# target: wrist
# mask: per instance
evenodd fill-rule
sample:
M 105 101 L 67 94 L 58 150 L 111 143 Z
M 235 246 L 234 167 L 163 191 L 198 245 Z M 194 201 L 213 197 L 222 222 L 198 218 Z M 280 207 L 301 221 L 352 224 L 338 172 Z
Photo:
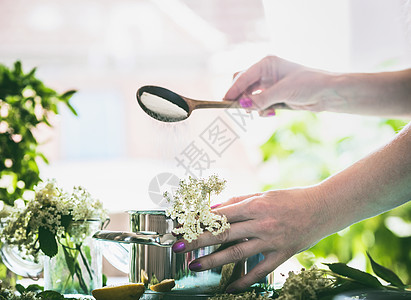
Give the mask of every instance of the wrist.
M 333 234 L 345 228 L 356 221 L 351 220 L 352 215 L 347 210 L 346 212 L 343 203 L 343 199 L 339 199 L 338 191 L 335 185 L 331 184 L 326 180 L 308 189 L 313 204 L 318 213 L 317 216 L 317 226 L 319 235 L 323 237 Z
M 337 220 L 339 216 L 335 212 L 335 207 L 333 207 L 333 201 L 331 201 L 331 197 L 332 191 L 327 187 L 321 184 L 316 185 L 312 186 L 305 189 L 306 194 L 306 198 L 312 211 L 314 211 L 313 217 L 315 220 L 315 224 L 313 224 L 313 228 L 316 228 L 318 240 L 330 235 L 342 229 L 336 224 L 338 224 Z
M 355 73 L 329 74 L 326 83 L 327 99 L 324 99 L 326 111 L 354 114 L 388 117 L 409 117 L 411 110 L 411 103 L 408 96 L 411 89 L 410 79 L 411 77 L 411 71 L 407 71 L 376 73 Z
M 338 73 L 328 73 L 325 82 L 324 94 L 322 100 L 324 104 L 325 111 L 334 112 L 348 112 L 350 109 L 350 103 L 352 98 L 349 93 L 352 79 L 350 74 Z

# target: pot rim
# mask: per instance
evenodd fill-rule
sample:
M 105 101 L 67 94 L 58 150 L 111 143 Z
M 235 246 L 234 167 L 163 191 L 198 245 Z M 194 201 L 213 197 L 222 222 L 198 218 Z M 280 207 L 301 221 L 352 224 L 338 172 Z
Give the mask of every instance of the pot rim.
M 151 209 L 149 210 L 130 210 L 126 211 L 127 213 L 131 215 L 138 214 L 158 215 L 165 215 L 165 213 L 166 213 L 164 209 Z

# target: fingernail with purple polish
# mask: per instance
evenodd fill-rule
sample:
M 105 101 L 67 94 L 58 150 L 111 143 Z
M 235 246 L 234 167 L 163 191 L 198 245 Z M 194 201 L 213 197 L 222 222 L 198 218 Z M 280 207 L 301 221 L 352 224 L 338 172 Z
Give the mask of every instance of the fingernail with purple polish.
M 239 104 L 244 108 L 248 108 L 252 106 L 252 104 L 253 104 L 251 99 L 249 98 L 242 98 L 239 100 Z
M 220 206 L 222 204 L 220 203 L 221 204 L 216 204 L 210 207 L 212 209 L 214 209 Z
M 276 114 L 276 112 L 274 111 L 272 111 L 268 113 L 268 116 L 275 116 Z
M 172 247 L 173 252 L 177 252 L 175 253 L 181 252 L 185 250 L 185 246 L 184 242 L 180 241 L 179 241 L 175 243 Z
M 202 268 L 200 263 L 198 262 L 193 262 L 189 264 L 189 269 L 192 271 L 198 271 L 202 269 L 200 268 Z

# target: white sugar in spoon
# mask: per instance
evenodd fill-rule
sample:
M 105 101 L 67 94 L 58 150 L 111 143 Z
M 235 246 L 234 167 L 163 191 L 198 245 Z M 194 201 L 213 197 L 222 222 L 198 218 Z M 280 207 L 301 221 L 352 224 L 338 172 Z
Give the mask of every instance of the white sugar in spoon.
M 165 88 L 157 86 L 144 86 L 139 88 L 136 94 L 137 100 L 142 109 L 149 115 L 155 119 L 165 122 L 178 122 L 187 119 L 195 109 L 208 108 L 235 108 L 240 107 L 237 101 L 215 101 L 195 100 L 177 94 Z

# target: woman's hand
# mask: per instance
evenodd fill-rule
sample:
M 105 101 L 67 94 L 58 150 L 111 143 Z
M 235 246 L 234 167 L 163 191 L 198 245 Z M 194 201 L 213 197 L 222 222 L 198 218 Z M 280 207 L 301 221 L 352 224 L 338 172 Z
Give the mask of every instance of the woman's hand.
M 295 254 L 311 246 L 326 234 L 326 225 L 327 214 L 316 199 L 314 187 L 301 189 L 279 190 L 232 198 L 214 210 L 215 213 L 226 215 L 232 227 L 219 235 L 215 236 L 208 232 L 204 233 L 196 240 L 189 243 L 184 240 L 177 241 L 172 248 L 176 252 L 186 252 L 201 247 L 226 243 L 234 241 L 240 241 L 228 248 L 200 258 L 190 263 L 190 269 L 194 271 L 202 271 L 247 258 L 259 253 L 264 254 L 264 259 L 243 277 L 230 284 L 227 288 L 227 292 L 241 291 L 265 277 L 282 263 Z
M 224 99 L 229 100 L 238 100 L 242 107 L 249 110 L 258 110 L 262 116 L 266 116 L 275 115 L 275 108 L 283 108 L 299 110 L 320 111 L 325 109 L 327 102 L 332 101 L 339 102 L 343 100 L 329 88 L 332 75 L 323 71 L 308 68 L 298 64 L 290 62 L 275 56 L 268 56 L 266 57 L 243 72 L 236 74 L 235 79 L 232 85 L 225 95 Z
M 224 97 L 225 100 L 238 101 L 241 106 L 247 110 L 257 110 L 263 116 L 275 115 L 275 109 L 281 108 L 298 110 L 339 112 L 353 114 L 367 115 L 411 119 L 411 103 L 409 95 L 411 94 L 411 69 L 391 72 L 373 73 L 332 73 L 307 67 L 273 56 L 267 56 L 243 72 L 237 73 L 234 81 Z

